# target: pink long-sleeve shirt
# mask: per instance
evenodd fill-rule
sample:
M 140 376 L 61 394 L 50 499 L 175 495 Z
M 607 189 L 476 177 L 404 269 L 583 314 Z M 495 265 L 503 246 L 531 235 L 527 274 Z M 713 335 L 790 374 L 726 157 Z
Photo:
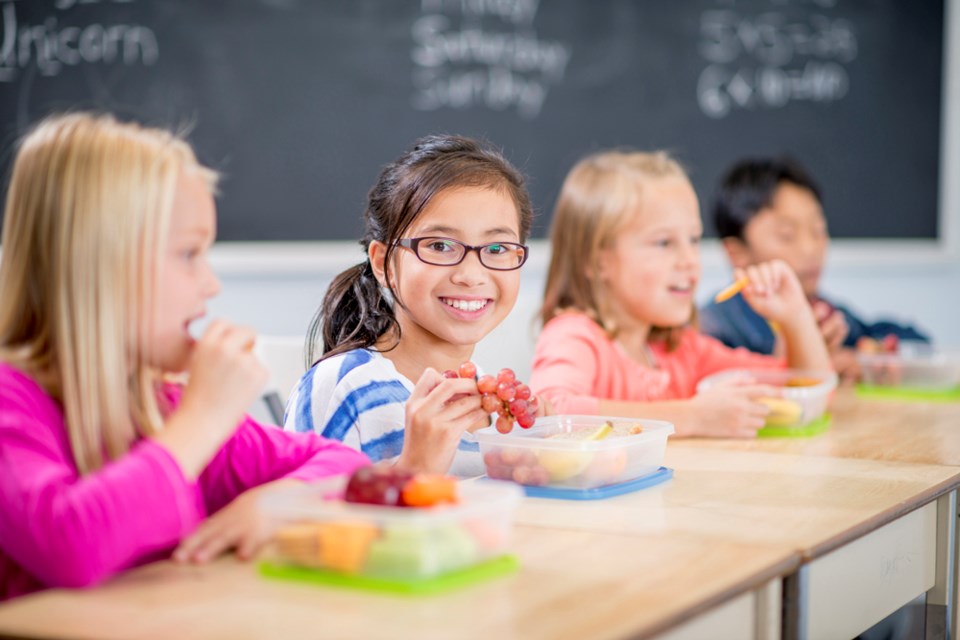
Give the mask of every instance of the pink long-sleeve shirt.
M 684 330 L 675 349 L 669 352 L 664 343 L 650 343 L 650 349 L 658 367 L 652 368 L 635 361 L 588 316 L 579 312 L 566 312 L 551 319 L 543 328 L 536 346 L 530 385 L 533 392 L 549 400 L 557 413 L 588 415 L 598 415 L 600 400 L 635 401 L 657 401 L 689 398 L 695 395 L 697 382 L 712 373 L 731 368 L 782 368 L 787 365 L 783 359 L 753 353 L 742 348 L 730 349 L 715 339 L 691 329 Z
M 61 408 L 32 378 L 6 364 L 0 364 L 0 600 L 52 586 L 74 587 L 94 584 L 124 569 L 165 556 L 208 515 L 220 509 L 245 490 L 281 478 L 307 480 L 349 472 L 370 462 L 362 453 L 314 434 L 289 433 L 245 418 L 196 480 L 189 480 L 169 452 L 151 440 L 142 439 L 124 456 L 81 478 L 74 464 Z M 179 401 L 179 390 L 171 387 L 167 396 L 175 406 Z

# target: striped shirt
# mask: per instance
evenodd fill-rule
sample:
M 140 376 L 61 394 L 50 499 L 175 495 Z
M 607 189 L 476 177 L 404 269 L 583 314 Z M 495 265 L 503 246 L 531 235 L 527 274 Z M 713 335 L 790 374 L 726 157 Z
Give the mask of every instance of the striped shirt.
M 297 383 L 288 401 L 284 421 L 284 430 L 299 432 L 314 432 L 339 441 L 364 453 L 374 461 L 392 459 L 400 454 L 403 444 L 406 402 L 414 388 L 414 384 L 397 371 L 392 362 L 377 351 L 356 349 L 321 361 L 308 370 Z M 484 468 L 477 444 L 471 433 L 464 433 L 449 472 L 461 478 L 484 474 Z

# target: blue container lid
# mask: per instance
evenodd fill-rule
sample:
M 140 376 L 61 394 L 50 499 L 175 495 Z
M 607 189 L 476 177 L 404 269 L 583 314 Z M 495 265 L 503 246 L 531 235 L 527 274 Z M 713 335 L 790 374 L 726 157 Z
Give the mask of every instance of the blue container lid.
M 581 489 L 527 486 L 522 487 L 527 497 L 576 500 L 594 500 L 608 498 L 636 491 L 657 485 L 670 479 L 673 475 L 673 470 L 663 466 L 649 474 L 624 482 L 592 488 Z

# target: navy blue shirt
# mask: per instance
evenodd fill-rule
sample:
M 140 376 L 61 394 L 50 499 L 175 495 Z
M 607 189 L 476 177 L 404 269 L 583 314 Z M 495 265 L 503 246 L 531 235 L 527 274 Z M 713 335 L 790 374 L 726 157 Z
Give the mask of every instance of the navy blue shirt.
M 720 303 L 712 301 L 700 310 L 699 321 L 701 331 L 716 338 L 730 347 L 744 347 L 757 353 L 772 354 L 775 342 L 775 335 L 767 320 L 754 311 L 742 296 L 739 294 L 728 300 Z M 929 338 L 911 326 L 905 326 L 887 321 L 880 321 L 873 323 L 866 323 L 844 307 L 837 305 L 826 299 L 822 299 L 844 315 L 850 331 L 842 344 L 847 347 L 854 347 L 858 339 L 865 336 L 877 340 L 891 334 L 903 340 L 925 342 L 929 342 Z

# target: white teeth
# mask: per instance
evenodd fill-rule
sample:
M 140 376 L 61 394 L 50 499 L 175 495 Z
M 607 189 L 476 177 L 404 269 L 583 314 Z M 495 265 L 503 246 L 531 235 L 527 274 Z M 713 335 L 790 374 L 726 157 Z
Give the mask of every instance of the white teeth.
M 471 312 L 479 310 L 486 306 L 487 302 L 486 300 L 468 300 L 448 299 L 444 299 L 444 303 L 459 310 Z

